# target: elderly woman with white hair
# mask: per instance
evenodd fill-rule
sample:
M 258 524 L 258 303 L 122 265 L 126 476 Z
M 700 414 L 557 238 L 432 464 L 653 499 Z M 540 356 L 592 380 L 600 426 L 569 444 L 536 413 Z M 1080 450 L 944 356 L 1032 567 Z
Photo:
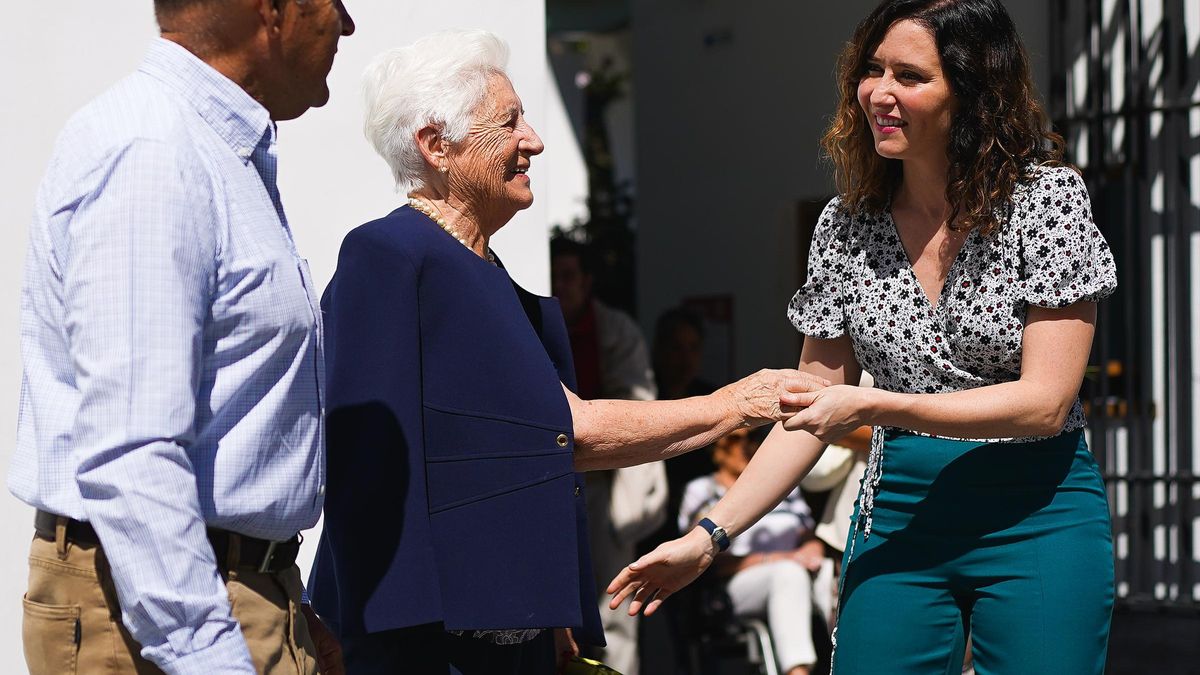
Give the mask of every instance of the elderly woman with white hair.
M 313 606 L 341 637 L 348 673 L 475 673 L 536 675 L 554 672 L 574 648 L 569 629 L 587 641 L 603 644 L 588 557 L 582 483 L 575 471 L 619 467 L 669 457 L 709 443 L 735 428 L 783 418 L 778 399 L 783 392 L 817 390 L 825 382 L 795 371 L 762 371 L 707 396 L 666 402 L 584 401 L 574 395 L 570 348 L 559 307 L 516 286 L 487 244 L 492 235 L 534 200 L 528 170 L 543 149 L 504 70 L 509 51 L 502 41 L 487 32 L 447 32 L 380 54 L 366 70 L 366 133 L 409 198 L 398 210 L 353 230 L 343 241 L 336 273 L 323 299 L 327 345 L 328 474 L 324 532 L 310 582 Z

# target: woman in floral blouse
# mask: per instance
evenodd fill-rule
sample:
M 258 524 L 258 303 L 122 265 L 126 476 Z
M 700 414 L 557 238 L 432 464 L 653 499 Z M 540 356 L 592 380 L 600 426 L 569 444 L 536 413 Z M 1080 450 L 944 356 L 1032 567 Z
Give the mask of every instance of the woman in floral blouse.
M 1102 673 L 1113 597 L 1112 543 L 1104 483 L 1086 444 L 1078 395 L 1095 330 L 1096 302 L 1113 292 L 1117 281 L 1111 251 L 1093 223 L 1085 184 L 1073 169 L 1061 163 L 1063 139 L 1051 132 L 1032 85 L 1027 58 L 1010 17 L 998 0 L 885 0 L 857 29 L 839 61 L 839 109 L 823 141 L 836 169 L 841 194 L 826 207 L 814 234 L 807 282 L 792 299 L 788 317 L 806 337 L 799 367 L 843 384 L 785 400 L 807 409 L 776 427 L 736 484 L 708 515 L 713 524 L 735 537 L 773 507 L 813 465 L 827 443 L 864 424 L 874 426 L 872 450 L 845 556 L 834 673 L 959 673 L 966 632 L 971 632 L 977 673 Z M 707 567 L 724 539 L 698 528 L 648 554 L 621 573 L 609 587 L 614 607 L 631 595 L 630 612 L 653 610 Z M 864 368 L 876 376 L 876 389 L 855 387 Z

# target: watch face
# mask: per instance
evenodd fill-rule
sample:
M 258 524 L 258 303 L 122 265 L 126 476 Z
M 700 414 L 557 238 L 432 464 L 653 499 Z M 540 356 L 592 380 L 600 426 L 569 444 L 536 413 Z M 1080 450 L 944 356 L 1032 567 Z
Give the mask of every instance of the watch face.
M 713 529 L 712 536 L 715 538 L 719 538 L 726 537 L 727 533 L 723 527 L 718 526 Z

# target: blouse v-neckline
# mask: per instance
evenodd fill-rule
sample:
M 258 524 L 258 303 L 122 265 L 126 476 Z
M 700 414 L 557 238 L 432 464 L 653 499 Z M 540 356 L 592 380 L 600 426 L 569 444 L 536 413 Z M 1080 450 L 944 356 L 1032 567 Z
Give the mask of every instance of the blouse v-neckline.
M 952 277 L 972 237 L 976 235 L 976 230 L 969 231 L 959 247 L 946 270 L 946 274 L 936 295 L 936 302 L 931 300 L 915 270 L 914 262 L 905 246 L 897 223 L 896 223 L 890 202 L 884 212 L 891 227 L 891 234 L 894 238 L 902 256 L 908 274 L 915 283 L 916 291 L 924 301 L 927 308 L 934 313 L 938 312 L 944 305 Z
M 1111 251 L 1092 219 L 1084 180 L 1068 167 L 1039 168 L 1015 195 L 1002 226 L 987 235 L 977 231 L 968 236 L 948 268 L 936 309 L 917 281 L 889 212 L 883 209 L 854 212 L 836 197 L 826 208 L 813 235 L 806 283 L 789 302 L 788 315 L 797 329 L 808 336 L 829 340 L 849 333 L 859 365 L 874 375 L 878 387 L 901 393 L 935 393 L 959 390 L 1014 380 L 1020 376 L 1023 329 L 1028 306 L 1060 308 L 1082 300 L 1094 302 L 1112 293 L 1117 281 Z M 1082 411 L 1073 408 L 1071 421 L 1081 423 Z

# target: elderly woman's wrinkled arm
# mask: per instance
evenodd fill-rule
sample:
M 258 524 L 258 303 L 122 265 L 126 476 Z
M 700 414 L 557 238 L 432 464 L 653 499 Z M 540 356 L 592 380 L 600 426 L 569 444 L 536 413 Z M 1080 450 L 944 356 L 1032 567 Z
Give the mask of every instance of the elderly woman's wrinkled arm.
M 796 409 L 780 406 L 780 398 L 786 393 L 817 391 L 830 383 L 823 378 L 796 370 L 763 370 L 705 396 L 666 401 L 582 400 L 564 387 L 571 407 L 575 438 L 575 461 L 577 469 L 584 471 L 625 467 L 669 458 L 714 442 L 736 428 L 759 425 L 784 419 L 793 415 Z

